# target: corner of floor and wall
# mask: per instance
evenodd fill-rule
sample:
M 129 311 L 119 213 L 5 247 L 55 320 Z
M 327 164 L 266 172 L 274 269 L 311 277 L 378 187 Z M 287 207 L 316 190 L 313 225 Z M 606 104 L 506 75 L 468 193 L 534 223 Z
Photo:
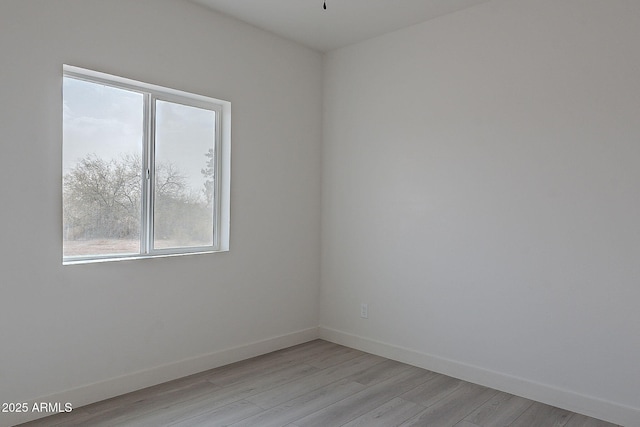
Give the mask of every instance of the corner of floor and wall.
M 322 271 L 320 336 L 329 340 L 625 426 L 640 426 L 640 237 L 640 125 L 640 48 L 640 2 L 629 0 L 494 0 L 418 25 L 328 53 L 324 63 L 324 115 L 322 165 Z M 368 318 L 361 318 L 361 304 L 367 304 Z
M 0 51 L 7 66 L 0 67 L 2 149 L 0 191 L 3 197 L 1 262 L 0 335 L 0 402 L 71 402 L 79 406 L 310 340 L 318 337 L 629 427 L 640 427 L 640 309 L 640 268 L 639 128 L 640 102 L 640 3 L 634 0 L 495 0 L 395 32 L 323 54 L 182 0 L 97 1 L 71 0 L 6 0 L 0 3 Z M 231 101 L 233 118 L 230 252 L 219 254 L 67 266 L 61 265 L 61 64 L 73 65 Z M 1 427 L 49 414 L 0 414 Z

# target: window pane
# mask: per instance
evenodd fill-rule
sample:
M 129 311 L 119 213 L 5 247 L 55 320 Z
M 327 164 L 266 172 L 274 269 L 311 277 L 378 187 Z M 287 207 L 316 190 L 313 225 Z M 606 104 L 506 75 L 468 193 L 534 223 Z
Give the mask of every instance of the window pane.
M 138 93 L 65 76 L 63 99 L 63 256 L 77 256 L 140 253 L 140 238 L 143 124 L 143 96 Z
M 214 169 L 215 111 L 158 100 L 156 106 L 155 148 L 156 152 L 155 163 L 154 249 L 193 247 L 213 245 L 214 201 Z

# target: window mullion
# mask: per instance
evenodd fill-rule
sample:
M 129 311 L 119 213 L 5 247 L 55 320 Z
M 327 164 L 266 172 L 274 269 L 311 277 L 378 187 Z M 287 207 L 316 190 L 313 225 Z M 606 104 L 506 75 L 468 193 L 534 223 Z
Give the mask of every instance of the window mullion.
M 150 93 L 146 93 L 144 99 L 144 128 L 143 167 L 142 204 L 141 233 L 141 254 L 149 254 L 152 248 L 153 210 L 153 174 L 154 152 L 153 148 L 154 144 L 154 119 L 153 97 Z
M 156 165 L 156 94 L 149 94 L 149 101 L 150 116 L 149 121 L 149 132 L 150 136 L 148 140 L 149 161 L 148 168 L 148 214 L 147 212 L 148 220 L 147 232 L 148 238 L 148 253 L 152 253 L 154 250 L 155 206 Z

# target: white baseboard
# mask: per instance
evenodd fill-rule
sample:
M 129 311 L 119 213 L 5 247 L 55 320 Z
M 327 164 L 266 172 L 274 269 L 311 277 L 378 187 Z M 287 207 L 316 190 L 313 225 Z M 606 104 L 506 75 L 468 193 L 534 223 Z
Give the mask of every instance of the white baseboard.
M 325 327 L 320 326 L 319 331 L 320 338 L 332 342 L 391 359 L 464 380 L 578 413 L 628 427 L 640 427 L 640 409 L 623 405 L 552 386 L 467 364 L 370 339 Z
M 313 340 L 319 338 L 318 328 L 314 327 L 299 331 L 208 354 L 194 357 L 133 373 L 41 397 L 27 401 L 29 409 L 37 402 L 60 402 L 63 407 L 66 402 L 70 402 L 76 408 L 120 395 L 180 378 L 239 361 Z M 47 413 L 4 413 L 0 414 L 0 426 L 7 427 L 51 415 Z

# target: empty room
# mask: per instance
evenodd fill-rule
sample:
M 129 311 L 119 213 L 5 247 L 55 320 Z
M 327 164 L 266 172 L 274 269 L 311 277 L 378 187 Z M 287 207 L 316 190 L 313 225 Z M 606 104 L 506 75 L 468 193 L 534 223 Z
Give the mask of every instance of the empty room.
M 0 426 L 291 426 L 419 426 L 443 427 L 640 426 L 640 0 L 0 0 L 0 127 L 2 131 L 0 235 Z

